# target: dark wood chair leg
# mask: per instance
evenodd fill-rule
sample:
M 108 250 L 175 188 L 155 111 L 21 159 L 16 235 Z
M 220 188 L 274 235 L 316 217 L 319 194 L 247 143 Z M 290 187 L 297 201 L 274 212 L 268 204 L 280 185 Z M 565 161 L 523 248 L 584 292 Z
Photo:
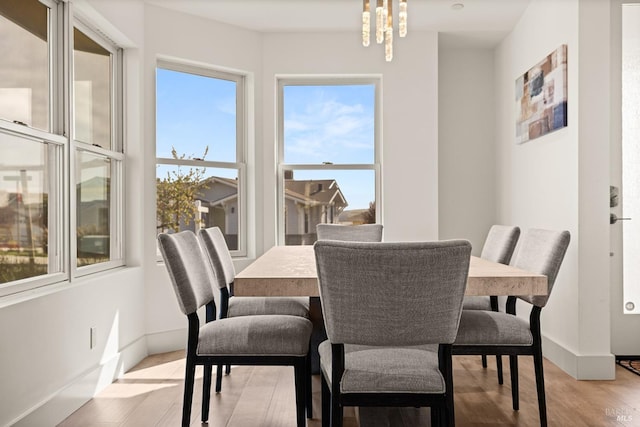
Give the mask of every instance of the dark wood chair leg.
M 444 419 L 441 421 L 444 421 L 440 424 L 449 427 L 455 427 L 455 415 L 453 399 L 453 395 L 451 395 L 449 400 L 447 396 L 447 402 L 446 406 L 443 411 Z
M 321 403 L 322 415 L 321 413 L 322 421 L 322 427 L 330 427 L 330 421 L 331 405 L 330 401 L 331 397 L 329 388 L 323 374 L 319 374 L 321 375 Z
M 182 424 L 183 427 L 189 427 L 190 423 L 191 409 L 193 393 L 195 378 L 195 365 L 194 361 L 192 357 L 187 357 L 186 366 L 185 378 L 184 391 L 183 401 Z
M 222 365 L 217 365 L 216 382 L 215 390 L 217 394 L 218 393 L 221 391 L 222 371 Z
M 442 410 L 439 406 L 433 406 L 430 408 L 430 412 L 431 426 L 443 426 L 443 421 Z
M 440 344 L 439 349 L 439 367 L 445 379 L 445 387 L 444 406 L 440 408 L 441 417 L 440 421 L 440 425 L 451 427 L 455 427 L 454 395 L 453 375 L 452 354 L 452 346 L 448 345 L 444 346 Z
M 502 356 L 500 355 L 496 355 L 496 364 L 497 370 L 498 382 L 501 386 L 503 383 L 503 373 Z
M 203 423 L 206 423 L 208 420 L 210 405 L 210 397 L 212 377 L 212 365 L 208 364 L 203 366 L 203 382 L 202 405 L 202 410 L 201 419 Z
M 481 360 L 482 366 L 483 368 L 487 368 L 487 356 L 485 355 L 481 355 Z
M 305 358 L 305 370 L 306 368 L 305 377 L 305 396 L 307 415 L 308 420 L 313 418 L 313 402 L 312 387 L 311 364 L 311 356 L 309 352 Z
M 307 374 L 306 358 L 301 358 L 294 364 L 295 390 L 296 412 L 297 427 L 306 427 L 305 411 Z
M 339 402 L 339 390 L 334 389 L 336 388 L 334 384 L 331 391 L 330 402 L 330 427 L 343 427 L 343 408 Z
M 518 366 L 517 355 L 510 355 L 510 370 L 512 393 L 512 402 L 513 410 L 519 410 L 519 403 Z
M 230 374 L 231 369 L 231 365 L 226 365 L 225 370 L 225 374 L 228 375 Z
M 543 358 L 540 346 L 534 349 L 534 364 L 537 390 L 539 411 L 540 417 L 540 423 L 541 427 L 546 427 L 547 425 L 546 401 L 545 394 L 544 378 L 543 365 Z

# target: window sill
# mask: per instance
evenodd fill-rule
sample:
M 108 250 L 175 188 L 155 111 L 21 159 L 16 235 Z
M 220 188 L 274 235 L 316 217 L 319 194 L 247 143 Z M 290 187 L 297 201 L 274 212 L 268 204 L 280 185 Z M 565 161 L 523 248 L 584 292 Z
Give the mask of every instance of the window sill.
M 71 280 L 67 279 L 55 283 L 45 284 L 41 286 L 7 295 L 0 297 L 0 309 L 6 308 L 15 305 L 51 295 L 62 291 L 66 291 L 86 284 L 93 281 L 102 279 L 111 275 L 120 274 L 132 270 L 142 268 L 138 266 L 131 267 L 122 266 L 98 272 Z

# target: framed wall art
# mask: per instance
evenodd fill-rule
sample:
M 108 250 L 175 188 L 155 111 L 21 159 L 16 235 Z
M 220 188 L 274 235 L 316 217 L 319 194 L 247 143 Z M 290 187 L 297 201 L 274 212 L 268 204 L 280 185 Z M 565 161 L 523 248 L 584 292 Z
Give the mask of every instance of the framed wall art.
M 567 45 L 563 45 L 548 55 L 541 61 L 526 72 L 516 80 L 515 90 L 516 106 L 516 143 L 522 143 L 532 139 L 537 138 L 554 131 L 567 126 Z

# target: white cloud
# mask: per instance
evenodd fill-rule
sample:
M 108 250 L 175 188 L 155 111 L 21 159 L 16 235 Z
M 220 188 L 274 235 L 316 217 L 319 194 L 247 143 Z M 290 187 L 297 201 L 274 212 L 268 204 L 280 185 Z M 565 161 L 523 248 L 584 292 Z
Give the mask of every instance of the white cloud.
M 329 161 L 345 163 L 350 162 L 368 162 L 373 161 L 370 157 L 373 150 L 373 113 L 369 111 L 360 103 L 346 104 L 333 99 L 328 99 L 322 94 L 316 99 L 306 104 L 303 109 L 295 111 L 285 118 L 286 140 L 286 151 L 291 157 L 302 158 L 304 162 L 314 162 Z M 368 157 L 362 160 L 363 154 Z

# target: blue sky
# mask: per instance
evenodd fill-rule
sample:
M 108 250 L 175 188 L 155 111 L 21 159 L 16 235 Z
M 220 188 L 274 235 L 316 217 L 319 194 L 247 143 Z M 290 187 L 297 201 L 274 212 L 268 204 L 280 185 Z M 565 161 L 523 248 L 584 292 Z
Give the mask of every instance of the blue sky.
M 236 138 L 235 115 L 236 106 L 235 93 L 235 82 L 167 70 L 158 68 L 157 72 L 156 107 L 156 156 L 171 158 L 171 146 L 175 147 L 179 154 L 184 154 L 188 157 L 202 157 L 207 146 L 209 151 L 205 159 L 219 161 L 236 162 L 235 143 Z
M 374 112 L 375 90 L 374 85 L 361 85 L 303 86 L 293 85 L 285 87 L 284 98 L 284 162 L 291 164 L 321 164 L 326 161 L 338 164 L 374 164 Z M 205 77 L 162 69 L 157 69 L 156 153 L 158 157 L 171 158 L 171 146 L 175 147 L 178 153 L 191 157 L 201 157 L 208 145 L 207 160 L 236 162 L 235 143 L 236 136 L 235 119 L 235 82 Z M 349 204 L 348 209 L 364 209 L 374 200 L 374 171 L 306 171 L 296 170 L 294 179 L 336 179 Z M 235 177 L 235 171 L 207 168 L 206 175 Z M 159 166 L 157 171 L 158 177 L 164 177 L 171 166 Z

